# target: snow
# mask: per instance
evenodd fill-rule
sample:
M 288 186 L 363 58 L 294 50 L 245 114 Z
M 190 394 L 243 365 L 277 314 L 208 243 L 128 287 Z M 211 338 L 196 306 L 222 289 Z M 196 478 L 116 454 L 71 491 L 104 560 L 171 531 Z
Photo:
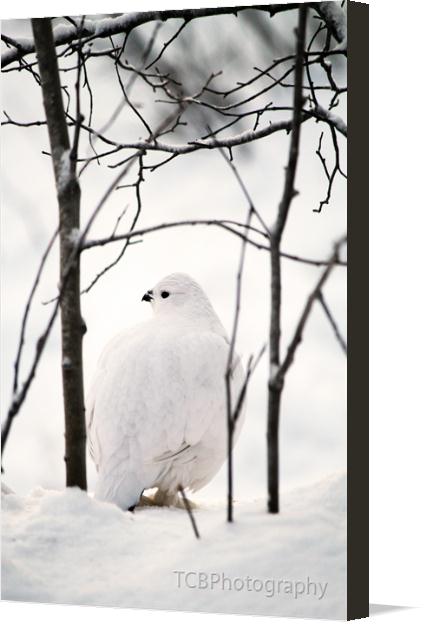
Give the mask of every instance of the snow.
M 347 49 L 347 17 L 345 12 L 338 2 L 333 1 L 319 3 L 320 12 L 326 21 L 333 29 L 335 36 L 338 41 L 338 45 L 332 50 L 345 52 Z
M 346 619 L 346 473 L 338 473 L 312 485 L 297 489 L 282 495 L 280 515 L 267 514 L 264 500 L 238 502 L 235 507 L 235 524 L 226 524 L 224 501 L 219 502 L 199 500 L 195 515 L 201 535 L 200 541 L 195 539 L 186 512 L 180 509 L 143 507 L 132 514 L 107 503 L 96 501 L 84 492 L 73 488 L 63 491 L 35 489 L 25 498 L 8 492 L 2 495 L 3 553 L 2 579 L 3 599 L 39 602 L 237 613 L 336 618 Z
M 82 235 L 82 233 L 78 227 L 73 227 L 69 235 L 69 240 L 72 244 L 73 245 L 77 245 Z
M 347 136 L 347 125 L 341 117 L 330 110 L 324 108 L 321 104 L 317 103 L 312 111 L 314 115 L 325 121 L 329 122 L 340 132 L 345 136 Z
M 279 365 L 278 364 L 270 363 L 270 367 L 269 378 L 270 380 L 274 380 L 278 373 L 280 369 Z
M 63 192 L 68 185 L 70 181 L 72 176 L 71 169 L 71 161 L 70 154 L 71 150 L 67 149 L 62 154 L 59 161 L 57 179 L 57 188 L 59 195 Z

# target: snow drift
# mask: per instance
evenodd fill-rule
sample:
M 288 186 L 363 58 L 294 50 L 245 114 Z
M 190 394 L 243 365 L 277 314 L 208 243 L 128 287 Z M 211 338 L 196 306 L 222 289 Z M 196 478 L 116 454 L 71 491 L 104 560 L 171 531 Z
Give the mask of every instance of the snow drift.
M 225 504 L 200 500 L 195 515 L 202 538 L 196 541 L 185 510 L 164 508 L 142 508 L 133 513 L 123 512 L 113 505 L 96 501 L 85 493 L 76 489 L 61 491 L 34 489 L 27 498 L 8 493 L 2 493 L 2 597 L 8 600 L 90 605 L 311 617 L 346 618 L 346 474 L 335 474 L 313 485 L 283 494 L 280 515 L 267 515 L 264 500 L 237 503 L 235 509 L 236 520 L 232 526 L 225 523 Z

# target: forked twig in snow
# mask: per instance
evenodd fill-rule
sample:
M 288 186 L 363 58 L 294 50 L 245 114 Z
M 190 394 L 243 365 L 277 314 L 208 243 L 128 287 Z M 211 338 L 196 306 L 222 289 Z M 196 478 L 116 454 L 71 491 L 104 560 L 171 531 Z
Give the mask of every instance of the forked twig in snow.
M 236 280 L 236 300 L 232 333 L 230 340 L 227 364 L 225 376 L 226 388 L 227 417 L 228 437 L 227 453 L 228 463 L 228 491 L 227 518 L 228 522 L 233 522 L 233 440 L 236 421 L 235 416 L 239 416 L 241 409 L 232 411 L 231 379 L 236 366 L 234 363 L 235 347 L 238 327 L 241 302 L 242 280 L 247 242 L 247 240 L 243 240 L 241 246 L 239 262 Z M 245 239 L 248 235 L 248 227 L 250 224 L 253 213 L 253 208 L 249 207 L 246 224 Z
M 231 379 L 239 360 L 234 363 L 235 349 L 239 320 L 241 302 L 242 280 L 245 258 L 245 252 L 248 240 L 248 233 L 251 228 L 252 216 L 256 215 L 263 225 L 268 234 L 268 229 L 255 207 L 246 187 L 236 167 L 220 147 L 220 153 L 233 173 L 248 203 L 248 211 L 245 226 L 245 230 L 242 241 L 238 268 L 236 278 L 236 297 L 233 326 L 229 344 L 229 349 L 225 376 L 228 443 L 227 444 L 227 472 L 228 476 L 227 497 L 227 522 L 233 522 L 233 440 L 236 422 L 240 415 L 247 387 L 252 371 L 252 357 L 249 361 L 246 378 L 237 400 L 236 406 L 232 409 Z M 263 351 L 258 357 L 258 362 L 262 355 Z

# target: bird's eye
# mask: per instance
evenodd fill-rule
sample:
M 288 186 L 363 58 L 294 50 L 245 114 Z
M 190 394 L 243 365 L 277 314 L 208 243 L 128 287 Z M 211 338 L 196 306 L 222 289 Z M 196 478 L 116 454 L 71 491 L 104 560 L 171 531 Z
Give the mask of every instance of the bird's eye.
M 168 293 L 170 292 L 164 291 L 162 293 L 161 291 L 161 296 L 162 298 L 166 298 L 169 297 L 170 294 Z

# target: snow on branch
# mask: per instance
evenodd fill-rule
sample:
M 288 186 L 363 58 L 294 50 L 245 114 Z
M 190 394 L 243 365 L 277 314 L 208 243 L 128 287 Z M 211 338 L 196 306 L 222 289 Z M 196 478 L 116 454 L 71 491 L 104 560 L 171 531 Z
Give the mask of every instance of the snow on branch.
M 334 128 L 340 132 L 343 136 L 347 137 L 347 125 L 342 118 L 337 115 L 332 111 L 325 108 L 318 103 L 317 103 L 314 108 L 310 111 L 313 116 L 329 124 Z
M 194 152 L 201 149 L 230 148 L 252 142 L 280 131 L 290 132 L 292 125 L 292 120 L 283 120 L 255 130 L 248 130 L 239 134 L 219 139 L 214 137 L 205 139 L 199 139 L 183 144 L 170 144 L 161 142 L 157 140 L 150 141 L 122 142 L 111 140 L 85 124 L 80 126 L 108 145 L 114 146 L 117 150 L 130 149 L 141 151 L 158 151 L 168 153 L 172 155 L 182 155 Z M 328 123 L 334 127 L 345 136 L 347 135 L 347 127 L 343 119 L 319 105 L 314 108 L 303 112 L 302 121 L 315 117 Z
M 318 12 L 325 22 L 332 33 L 338 44 L 333 50 L 337 52 L 346 52 L 347 48 L 347 18 L 344 10 L 337 1 L 324 1 L 315 6 Z
M 181 10 L 138 12 L 126 13 L 112 17 L 85 20 L 81 29 L 77 24 L 63 25 L 57 25 L 54 29 L 54 38 L 55 46 L 69 44 L 80 39 L 88 39 L 103 38 L 123 33 L 128 33 L 133 29 L 143 24 L 158 20 L 163 21 L 174 18 L 182 18 L 187 22 L 193 19 L 215 15 L 230 14 L 237 15 L 240 11 L 253 9 L 268 12 L 271 16 L 276 13 L 293 9 L 297 7 L 297 3 L 293 4 L 278 4 L 266 6 L 249 6 L 208 8 Z M 30 53 L 35 52 L 35 45 L 32 38 L 24 38 L 17 40 L 13 40 L 6 35 L 2 34 L 2 39 L 9 48 L 1 55 L 1 64 L 2 68 Z

